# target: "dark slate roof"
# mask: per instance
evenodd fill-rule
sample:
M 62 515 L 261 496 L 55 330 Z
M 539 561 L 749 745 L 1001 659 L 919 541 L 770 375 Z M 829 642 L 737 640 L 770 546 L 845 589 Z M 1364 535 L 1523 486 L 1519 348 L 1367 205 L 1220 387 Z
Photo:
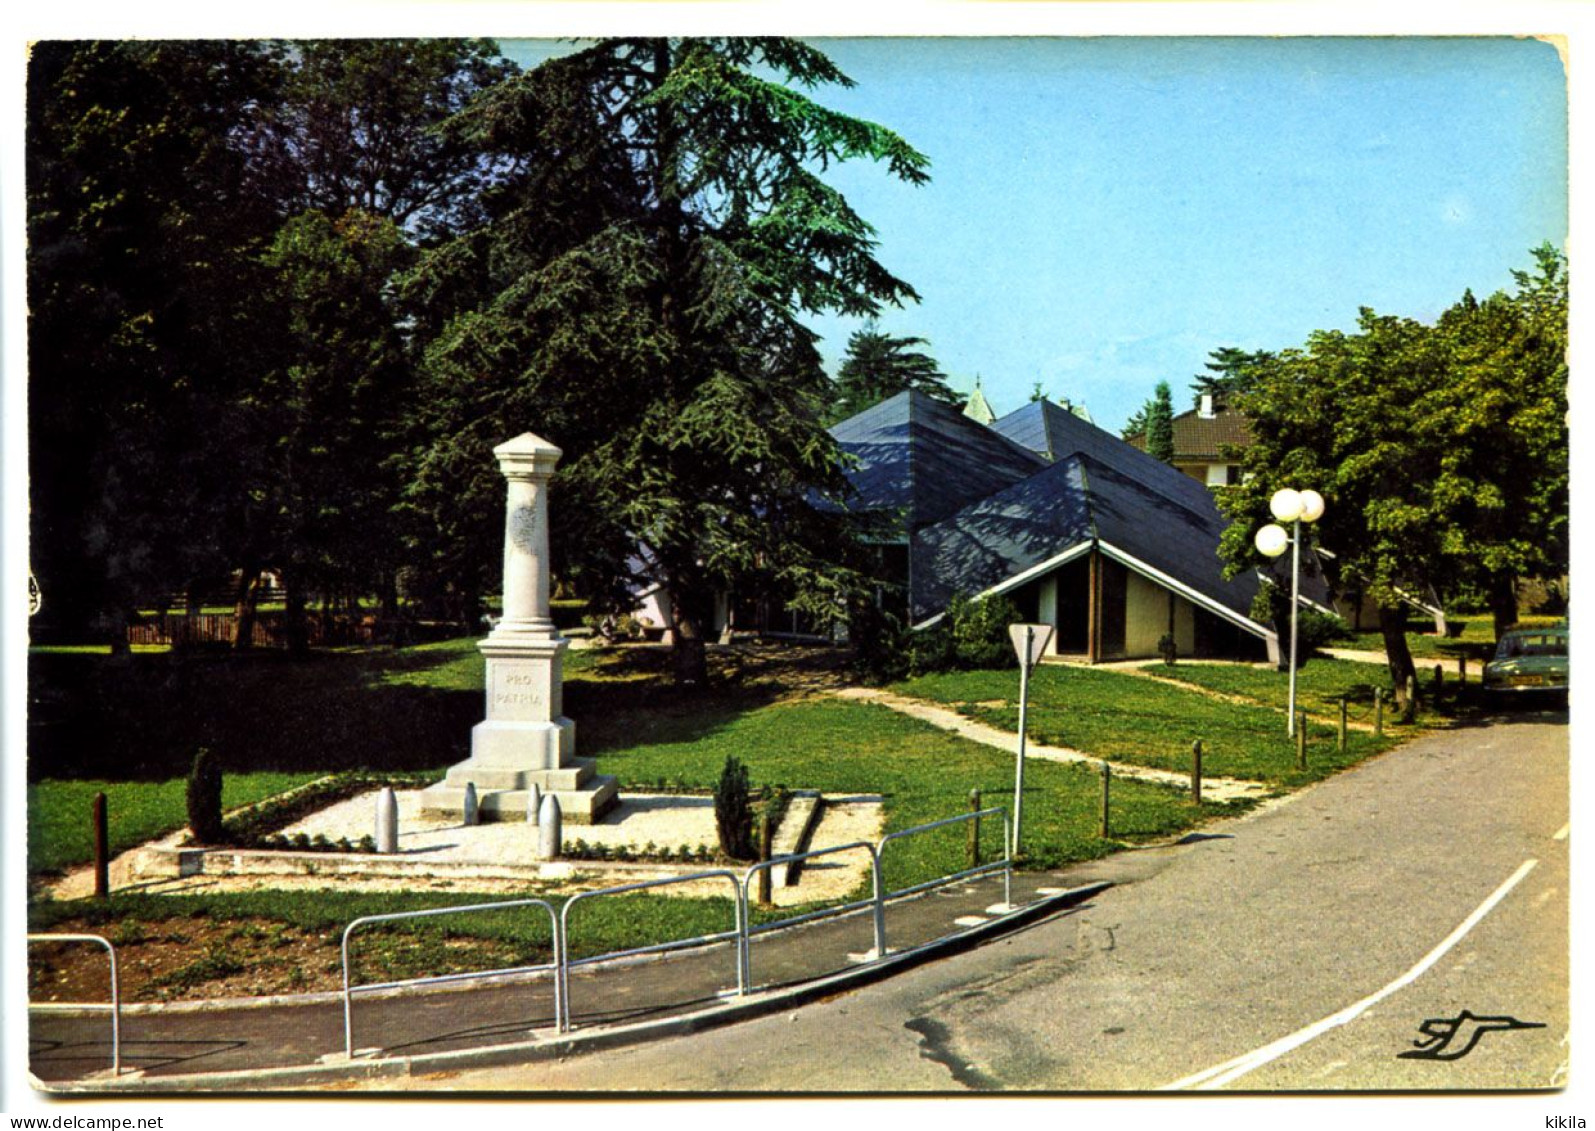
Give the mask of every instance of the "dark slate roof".
M 993 427 L 1030 450 L 1046 453 L 1050 460 L 1060 460 L 1076 453 L 1087 455 L 1198 513 L 1216 512 L 1211 491 L 1203 483 L 1134 447 L 1117 436 L 1049 402 L 1033 402 L 1001 419 Z
M 868 511 L 894 510 L 903 513 L 910 531 L 940 521 L 971 503 L 1028 478 L 1045 465 L 1039 457 L 945 404 L 919 392 L 911 391 L 894 396 L 832 427 L 831 432 L 841 448 L 857 462 L 846 474 L 856 493 L 849 503 L 854 509 Z
M 1096 536 L 1082 459 L 1073 456 L 1047 468 L 1005 490 L 975 502 L 941 522 L 919 531 L 910 547 L 911 620 L 916 623 L 942 612 L 955 594 L 973 596 Z
M 955 593 L 976 594 L 1095 538 L 1179 582 L 1235 614 L 1247 617 L 1258 586 L 1252 574 L 1225 581 L 1216 551 L 1225 523 L 1205 488 L 1196 507 L 1090 455 L 1075 452 L 1011 488 L 974 503 L 940 523 L 919 532 L 911 545 L 912 615 L 916 622 L 938 614 Z
M 1050 423 L 1060 417 L 1074 417 L 1073 413 L 1046 399 L 1031 402 L 995 421 L 991 427 L 1011 440 L 1051 461 L 1068 452 L 1060 450 L 1054 439 L 1054 430 Z

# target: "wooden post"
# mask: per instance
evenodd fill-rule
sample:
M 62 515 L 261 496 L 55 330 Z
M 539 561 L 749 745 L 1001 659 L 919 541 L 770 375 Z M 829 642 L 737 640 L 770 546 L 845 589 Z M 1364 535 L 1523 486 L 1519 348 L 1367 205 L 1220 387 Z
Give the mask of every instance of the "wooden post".
M 977 815 L 968 824 L 968 832 L 967 847 L 968 867 L 974 868 L 980 864 L 980 819 Z M 969 797 L 970 809 L 972 813 L 978 813 L 981 808 L 981 795 L 978 788 L 970 790 Z
M 1202 798 L 1202 768 L 1203 744 L 1201 740 L 1197 740 L 1192 743 L 1191 791 L 1193 804 L 1200 806 Z
M 1434 693 L 1437 701 L 1439 697 L 1443 686 L 1443 667 L 1439 664 L 1435 664 L 1433 670 Z
M 1091 663 L 1100 662 L 1101 578 L 1100 555 L 1093 549 L 1088 556 L 1087 660 Z
M 1383 688 L 1375 688 L 1374 694 L 1375 700 L 1375 717 L 1374 732 L 1376 737 L 1383 737 L 1384 704 Z
M 1348 742 L 1348 703 L 1346 695 L 1340 697 L 1339 710 L 1338 751 L 1342 754 L 1346 753 Z
M 1407 721 L 1411 721 L 1415 717 L 1417 709 L 1417 693 L 1418 683 L 1417 678 L 1414 673 L 1407 679 L 1407 702 L 1404 714 Z
M 759 829 L 759 862 L 768 862 L 771 858 L 772 833 L 769 811 L 765 810 L 761 815 Z M 772 901 L 771 887 L 772 883 L 772 868 L 762 868 L 759 873 L 757 889 L 757 899 L 760 905 L 769 905 Z
M 1458 656 L 1458 681 L 1465 684 L 1467 675 L 1467 659 L 1465 654 Z
M 93 797 L 91 806 L 94 846 L 95 890 L 94 894 L 98 898 L 106 898 L 109 894 L 109 851 L 107 797 L 103 792 L 97 792 Z
M 1101 797 L 1100 833 L 1101 839 L 1107 839 L 1110 834 L 1110 796 L 1111 768 L 1109 762 L 1103 761 L 1101 765 L 1102 786 Z
M 1303 770 L 1307 768 L 1306 748 L 1307 744 L 1307 720 L 1305 711 L 1299 713 L 1297 732 L 1297 768 Z

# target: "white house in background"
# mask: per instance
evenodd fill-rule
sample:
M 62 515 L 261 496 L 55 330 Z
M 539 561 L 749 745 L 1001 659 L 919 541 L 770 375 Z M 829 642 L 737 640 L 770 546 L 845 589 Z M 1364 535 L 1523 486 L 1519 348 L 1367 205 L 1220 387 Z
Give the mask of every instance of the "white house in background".
M 1234 450 L 1250 446 L 1253 441 L 1248 422 L 1243 415 L 1230 409 L 1210 392 L 1200 395 L 1198 407 L 1173 417 L 1173 465 L 1179 470 L 1211 488 L 1231 485 L 1240 482 L 1241 473 L 1239 459 Z M 1147 438 L 1141 434 L 1129 438 L 1127 442 L 1144 452 Z

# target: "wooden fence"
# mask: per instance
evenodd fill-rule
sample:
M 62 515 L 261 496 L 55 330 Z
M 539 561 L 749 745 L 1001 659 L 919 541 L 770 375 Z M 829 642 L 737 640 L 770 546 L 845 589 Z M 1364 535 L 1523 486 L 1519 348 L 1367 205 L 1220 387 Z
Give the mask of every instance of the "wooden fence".
M 233 644 L 236 633 L 236 615 L 232 613 L 187 615 L 182 613 L 169 613 L 164 616 L 146 618 L 142 623 L 128 627 L 129 644 L 183 646 L 209 644 Z M 357 621 L 346 617 L 325 618 L 310 613 L 304 619 L 308 643 L 312 646 L 338 646 L 391 642 L 398 626 L 369 617 Z M 287 616 L 282 611 L 264 611 L 257 614 L 251 638 L 252 645 L 263 647 L 287 647 Z

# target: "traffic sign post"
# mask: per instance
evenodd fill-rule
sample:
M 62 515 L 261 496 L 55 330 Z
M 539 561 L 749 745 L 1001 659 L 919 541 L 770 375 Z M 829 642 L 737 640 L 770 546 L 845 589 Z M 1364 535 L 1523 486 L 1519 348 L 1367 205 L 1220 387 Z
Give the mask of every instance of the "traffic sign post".
M 1053 632 L 1052 626 L 1043 624 L 1014 624 L 1009 626 L 1009 633 L 1021 667 L 1016 776 L 1010 857 L 1015 858 L 1019 855 L 1027 717 L 1028 681 L 1030 671 L 1045 652 Z

